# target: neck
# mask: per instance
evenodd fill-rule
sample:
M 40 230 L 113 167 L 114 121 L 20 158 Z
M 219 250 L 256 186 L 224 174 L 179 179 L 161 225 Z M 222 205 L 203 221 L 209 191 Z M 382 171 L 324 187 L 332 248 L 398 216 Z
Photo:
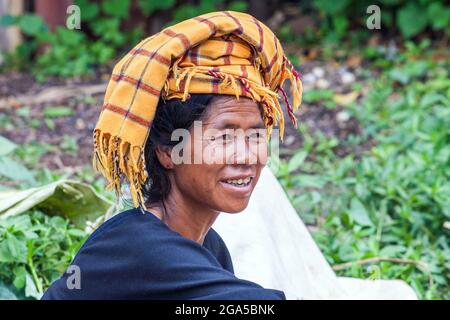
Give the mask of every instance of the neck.
M 202 245 L 205 237 L 215 220 L 219 214 L 219 212 L 205 207 L 205 206 L 193 201 L 180 193 L 176 187 L 171 189 L 170 193 L 164 201 L 164 207 L 162 202 L 148 206 L 148 210 L 155 214 L 160 219 L 172 230 L 179 233 L 186 238 L 190 239 Z

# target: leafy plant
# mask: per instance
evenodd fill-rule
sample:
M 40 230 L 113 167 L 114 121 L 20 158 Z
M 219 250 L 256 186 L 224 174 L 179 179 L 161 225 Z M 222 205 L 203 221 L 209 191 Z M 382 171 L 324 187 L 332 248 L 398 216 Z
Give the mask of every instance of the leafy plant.
M 409 39 L 427 30 L 434 32 L 441 32 L 448 36 L 450 31 L 450 8 L 446 2 L 441 0 L 413 0 L 409 1 L 393 0 L 372 1 L 338 0 L 314 0 L 310 2 L 300 2 L 299 6 L 302 13 L 311 17 L 316 21 L 316 25 L 312 27 L 314 31 L 306 29 L 304 35 L 292 34 L 288 25 L 283 25 L 280 31 L 280 35 L 284 40 L 306 44 L 323 43 L 327 45 L 339 46 L 341 48 L 351 42 L 355 46 L 359 45 L 375 32 L 388 33 L 397 32 L 405 39 Z M 366 26 L 368 16 L 367 7 L 375 4 L 380 8 L 381 30 L 369 30 Z
M 17 49 L 14 54 L 8 56 L 6 66 L 12 66 L 22 70 L 31 67 L 33 74 L 40 82 L 51 76 L 67 77 L 92 76 L 95 69 L 108 63 L 122 51 L 128 49 L 141 40 L 144 35 L 143 23 L 127 30 L 123 28 L 123 23 L 130 20 L 130 14 L 135 2 L 128 0 L 103 0 L 96 2 L 84 0 L 76 0 L 75 4 L 81 8 L 83 26 L 81 30 L 71 30 L 59 26 L 54 32 L 50 32 L 41 18 L 35 15 L 29 14 L 17 16 L 1 16 L 0 25 L 17 25 L 27 37 L 27 41 L 23 42 Z M 168 24 L 173 24 L 182 20 L 211 11 L 216 11 L 219 7 L 231 10 L 246 11 L 247 3 L 243 1 L 233 1 L 227 4 L 224 0 L 200 1 L 198 5 L 190 4 L 178 4 L 174 1 L 148 1 L 140 0 L 135 3 L 141 11 L 145 19 L 150 19 L 151 15 L 157 14 L 159 10 L 166 10 L 173 8 L 173 20 Z M 52 127 L 51 121 L 46 121 L 48 126 Z
M 302 148 L 288 161 L 283 161 L 278 176 L 300 214 L 307 223 L 316 225 L 313 235 L 330 263 L 335 266 L 340 275 L 367 278 L 373 277 L 373 266 L 377 266 L 377 275 L 383 279 L 403 279 L 413 287 L 420 298 L 435 299 L 448 299 L 450 290 L 450 232 L 447 225 L 450 218 L 450 83 L 448 79 L 449 62 L 436 62 L 424 55 L 423 46 L 408 45 L 409 49 L 396 58 L 393 71 L 388 69 L 369 83 L 370 89 L 362 105 L 349 106 L 348 111 L 359 120 L 364 131 L 359 139 L 331 143 L 318 133 L 313 133 L 304 125 L 300 127 L 304 140 Z M 377 142 L 373 147 L 362 153 L 339 157 L 333 152 L 337 145 L 350 145 L 372 139 Z
M 448 29 L 450 21 L 450 7 L 446 6 L 444 2 L 412 1 L 408 1 L 398 12 L 397 21 L 397 25 L 400 31 L 405 38 L 409 38 L 416 35 L 421 32 L 427 27 L 429 26 L 436 30 Z
M 62 274 L 72 260 L 87 236 L 86 232 L 71 225 L 69 221 L 58 216 L 52 217 L 47 216 L 38 211 L 34 211 L 28 215 L 13 216 L 6 219 L 0 219 L 0 298 L 39 299 L 48 286 Z
M 0 136 L 0 182 L 2 178 L 14 181 L 21 182 L 33 183 L 35 182 L 33 174 L 24 166 L 18 162 L 13 159 L 12 155 L 13 151 L 17 148 L 17 145 L 4 137 Z
M 40 82 L 50 76 L 58 76 L 62 77 L 92 75 L 94 66 L 107 64 L 118 51 L 128 44 L 135 44 L 142 35 L 142 30 L 135 28 L 125 32 L 121 27 L 122 22 L 129 17 L 130 1 L 126 0 L 103 1 L 99 3 L 82 0 L 75 1 L 83 14 L 83 21 L 87 24 L 82 26 L 82 30 L 71 30 L 59 26 L 54 32 L 50 32 L 40 17 L 29 14 L 15 17 L 9 16 L 3 16 L 0 25 L 17 25 L 29 39 L 18 47 L 15 53 L 9 57 L 8 65 L 13 65 L 23 69 L 29 66 L 36 56 L 35 62 L 31 64 L 33 74 Z M 40 48 L 44 48 L 43 52 L 36 52 Z M 89 36 L 92 32 L 93 38 Z

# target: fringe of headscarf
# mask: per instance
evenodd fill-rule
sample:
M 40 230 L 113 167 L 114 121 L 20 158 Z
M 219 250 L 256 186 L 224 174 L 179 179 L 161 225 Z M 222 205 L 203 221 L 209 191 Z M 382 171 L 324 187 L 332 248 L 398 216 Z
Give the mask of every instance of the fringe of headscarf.
M 240 93 L 238 82 L 240 82 L 245 91 L 249 94 L 253 101 L 259 102 L 263 105 L 264 111 L 264 123 L 267 129 L 269 139 L 271 135 L 273 126 L 278 124 L 280 129 L 279 135 L 282 142 L 284 137 L 284 117 L 280 103 L 278 92 L 281 92 L 287 107 L 288 114 L 293 124 L 297 129 L 298 124 L 294 113 L 301 104 L 302 86 L 299 76 L 290 61 L 283 55 L 283 65 L 281 71 L 281 78 L 279 86 L 274 90 L 267 87 L 238 76 L 222 72 L 217 72 L 210 70 L 201 69 L 194 65 L 187 67 L 179 68 L 178 64 L 182 61 L 183 57 L 179 58 L 172 66 L 170 70 L 173 72 L 177 92 L 169 93 L 169 80 L 165 81 L 162 94 L 163 98 L 169 97 L 172 98 L 179 98 L 185 101 L 189 96 L 189 86 L 192 79 L 195 75 L 200 73 L 223 79 L 219 86 L 224 87 L 231 86 L 235 95 L 239 101 Z M 286 79 L 290 80 L 291 85 L 290 90 L 293 101 L 291 105 L 286 93 L 282 86 Z M 180 93 L 180 83 L 185 79 L 184 91 Z M 256 67 L 258 71 L 258 59 L 256 59 Z
M 121 188 L 121 181 L 124 175 L 130 183 L 130 190 L 134 204 L 140 204 L 145 207 L 142 191 L 142 186 L 148 178 L 145 166 L 144 149 L 140 146 L 131 146 L 129 142 L 121 140 L 120 138 L 96 129 L 93 134 L 94 142 L 94 147 L 93 166 L 95 170 L 101 172 L 108 182 L 106 189 L 109 190 L 114 189 L 118 198 L 122 195 Z

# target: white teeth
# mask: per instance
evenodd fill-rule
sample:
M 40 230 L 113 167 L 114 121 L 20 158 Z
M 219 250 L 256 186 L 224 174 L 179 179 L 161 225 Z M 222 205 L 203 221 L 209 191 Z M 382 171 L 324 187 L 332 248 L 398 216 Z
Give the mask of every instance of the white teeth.
M 238 179 L 226 180 L 227 183 L 235 185 L 246 185 L 250 182 L 252 178 L 250 177 L 248 177 L 244 179 Z

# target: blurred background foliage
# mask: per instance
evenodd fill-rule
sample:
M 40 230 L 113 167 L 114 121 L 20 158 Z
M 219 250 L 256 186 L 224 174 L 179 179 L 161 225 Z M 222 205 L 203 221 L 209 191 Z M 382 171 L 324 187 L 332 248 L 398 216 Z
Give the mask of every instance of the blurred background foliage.
M 177 22 L 204 13 L 224 9 L 248 12 L 265 22 L 280 38 L 288 55 L 300 72 L 305 89 L 298 130 L 289 127 L 280 159 L 271 159 L 270 163 L 300 216 L 306 223 L 328 261 L 339 275 L 373 279 L 402 279 L 412 286 L 421 299 L 450 299 L 450 122 L 449 35 L 450 8 L 444 0 L 381 0 L 244 1 L 206 0 L 191 1 L 103 0 L 74 0 L 81 9 L 81 30 L 70 30 L 63 26 L 50 27 L 34 11 L 34 1 L 27 1 L 27 11 L 20 15 L 2 15 L 0 25 L 20 27 L 24 40 L 13 52 L 3 54 L 0 78 L 0 100 L 9 106 L 0 106 L 0 188 L 26 190 L 69 178 L 87 184 L 110 201 L 114 201 L 114 195 L 104 190 L 104 180 L 93 172 L 90 166 L 91 133 L 102 102 L 102 93 L 84 93 L 44 102 L 19 99 L 22 95 L 33 97 L 42 91 L 69 84 L 92 85 L 107 82 L 113 64 L 141 39 Z M 40 207 L 32 207 L 25 214 L 3 217 L 0 210 L 0 298 L 38 299 L 45 288 L 62 273 L 91 230 L 77 225 L 62 211 L 51 215 Z M 377 4 L 381 10 L 381 30 L 369 30 L 366 26 L 368 5 Z
M 265 1 L 255 1 L 249 2 L 237 0 L 233 1 L 217 0 L 183 1 L 168 0 L 162 1 L 132 0 L 75 0 L 74 3 L 79 6 L 82 14 L 82 27 L 80 31 L 67 29 L 62 25 L 51 32 L 41 17 L 34 14 L 26 14 L 18 16 L 4 15 L 0 21 L 0 26 L 17 25 L 27 37 L 27 41 L 23 42 L 12 55 L 8 55 L 4 68 L 17 68 L 22 69 L 31 67 L 35 78 L 42 79 L 49 75 L 64 76 L 78 76 L 90 74 L 93 67 L 103 66 L 122 53 L 132 44 L 136 44 L 145 35 L 151 34 L 167 26 L 204 13 L 219 10 L 228 10 L 258 12 L 257 17 L 263 19 L 269 16 L 273 9 L 284 3 L 290 4 L 292 11 L 300 11 L 301 18 L 296 25 L 302 29 L 302 36 L 292 30 L 292 24 L 283 24 L 277 32 L 282 40 L 294 42 L 300 46 L 319 44 L 338 46 L 343 40 L 353 45 L 364 43 L 371 31 L 365 27 L 367 17 L 366 8 L 375 2 L 368 0 L 357 1 L 353 0 L 269 1 L 271 5 L 266 5 Z M 449 32 L 450 9 L 445 1 L 413 0 L 409 1 L 395 0 L 383 0 L 375 3 L 383 8 L 381 17 L 383 26 L 382 32 L 392 36 L 399 36 L 409 39 L 425 31 L 432 31 L 435 36 L 448 36 Z

